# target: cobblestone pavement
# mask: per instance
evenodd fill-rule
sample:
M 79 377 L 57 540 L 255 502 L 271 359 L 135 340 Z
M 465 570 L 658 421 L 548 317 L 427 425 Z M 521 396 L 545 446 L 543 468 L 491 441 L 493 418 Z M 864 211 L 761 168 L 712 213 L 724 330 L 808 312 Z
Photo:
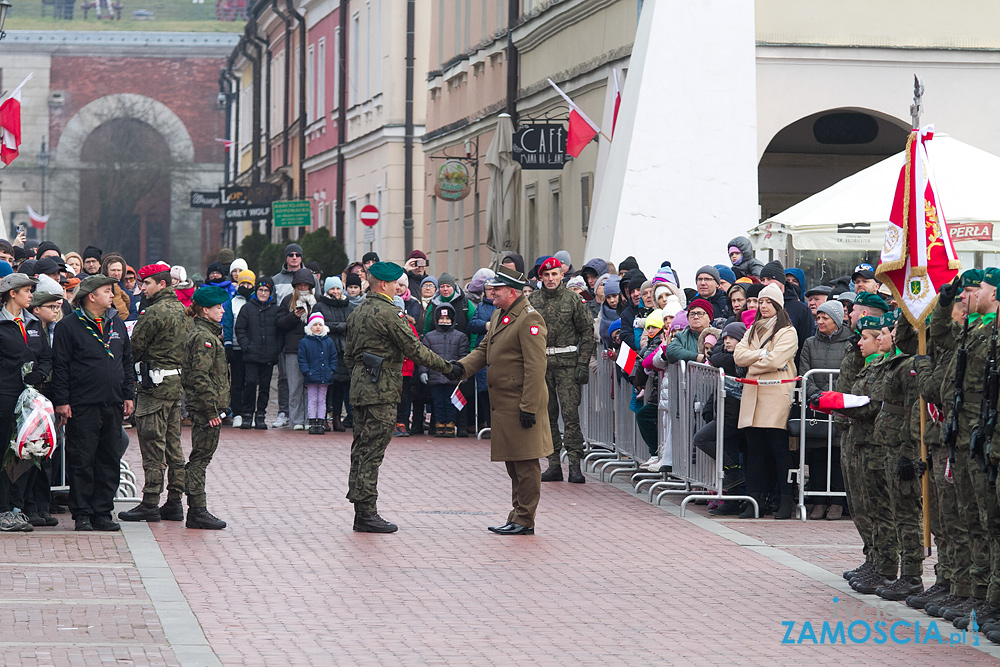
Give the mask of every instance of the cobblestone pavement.
M 745 665 L 994 664 L 999 653 L 983 638 L 980 645 L 914 644 L 912 627 L 896 631 L 900 641 L 814 645 L 781 643 L 792 621 L 791 641 L 800 639 L 804 622 L 810 621 L 819 641 L 823 621 L 919 621 L 921 640 L 928 629 L 928 617 L 895 603 L 872 604 L 850 591 L 839 572 L 858 563 L 860 542 L 850 522 L 710 519 L 702 507 L 692 506 L 684 519 L 673 500 L 655 508 L 622 483 L 544 484 L 535 537 L 502 537 L 486 532 L 486 526 L 504 523 L 509 504 L 509 483 L 501 464 L 490 463 L 488 441 L 394 438 L 381 473 L 379 513 L 401 526 L 394 535 L 356 534 L 351 529 L 353 510 L 345 498 L 351 433 L 311 436 L 290 430 L 242 431 L 227 428 L 208 476 L 209 508 L 231 526 L 218 532 L 188 530 L 181 523 L 165 522 L 149 526 L 167 566 L 216 657 L 225 665 L 445 665 L 567 664 L 610 665 L 682 664 Z M 62 527 L 0 538 L 0 574 L 6 592 L 0 602 L 2 664 L 204 664 L 204 654 L 186 652 L 174 638 L 186 637 L 170 607 L 155 604 L 160 585 L 140 571 L 150 550 L 135 551 L 141 526 L 127 526 L 127 536 L 69 533 Z M 137 447 L 126 456 L 141 478 Z M 945 643 L 955 628 L 939 622 Z M 852 636 L 863 640 L 864 623 L 857 623 Z

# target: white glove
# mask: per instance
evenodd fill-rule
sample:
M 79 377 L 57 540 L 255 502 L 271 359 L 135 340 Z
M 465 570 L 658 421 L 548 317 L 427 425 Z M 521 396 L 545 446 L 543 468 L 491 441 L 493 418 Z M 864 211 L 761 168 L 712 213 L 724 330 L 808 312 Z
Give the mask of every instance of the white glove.
M 429 378 L 428 373 L 426 372 L 421 372 L 419 375 L 419 379 L 421 383 L 425 385 L 428 384 Z
M 768 350 L 766 349 L 760 349 L 758 355 L 759 360 L 764 360 L 768 355 Z

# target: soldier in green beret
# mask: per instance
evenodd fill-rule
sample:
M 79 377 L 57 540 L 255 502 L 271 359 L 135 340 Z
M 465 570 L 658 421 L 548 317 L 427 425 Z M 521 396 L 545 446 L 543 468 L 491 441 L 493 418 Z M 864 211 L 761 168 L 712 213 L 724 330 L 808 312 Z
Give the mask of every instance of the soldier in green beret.
M 229 400 L 229 373 L 223 344 L 221 339 L 224 304 L 229 301 L 228 291 L 216 285 L 203 285 L 194 292 L 189 310 L 194 315 L 194 323 L 184 345 L 182 376 L 186 405 L 192 420 L 192 450 L 186 466 L 185 487 L 188 503 L 186 527 L 197 529 L 223 529 L 227 524 L 208 512 L 205 488 L 206 470 L 218 446 L 222 419 L 226 416 Z
M 370 289 L 363 302 L 348 316 L 344 360 L 351 375 L 350 400 L 354 410 L 354 418 L 348 498 L 355 507 L 354 531 L 362 532 L 389 533 L 397 531 L 397 526 L 381 518 L 377 511 L 377 490 L 378 472 L 396 423 L 396 411 L 401 395 L 403 358 L 409 358 L 416 364 L 447 374 L 451 380 L 462 376 L 461 368 L 438 356 L 419 341 L 408 324 L 404 314 L 392 301 L 395 291 L 395 283 L 404 271 L 399 265 L 387 262 L 376 262 L 368 268 Z

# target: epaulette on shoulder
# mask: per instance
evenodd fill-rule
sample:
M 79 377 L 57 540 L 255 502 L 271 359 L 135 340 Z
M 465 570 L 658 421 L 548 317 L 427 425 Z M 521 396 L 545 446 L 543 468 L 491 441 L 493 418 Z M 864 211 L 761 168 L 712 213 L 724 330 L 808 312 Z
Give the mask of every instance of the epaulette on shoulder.
M 534 308 L 531 306 L 529 305 L 525 307 L 525 312 L 536 312 Z

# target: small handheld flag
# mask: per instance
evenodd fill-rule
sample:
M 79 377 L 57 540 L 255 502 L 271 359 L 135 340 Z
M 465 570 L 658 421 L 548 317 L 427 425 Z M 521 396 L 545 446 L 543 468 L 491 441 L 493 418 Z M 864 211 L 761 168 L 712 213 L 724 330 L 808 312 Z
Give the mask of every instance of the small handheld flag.
M 624 372 L 630 375 L 632 374 L 638 357 L 635 351 L 630 347 L 623 344 L 620 349 L 616 361 L 617 365 L 622 368 Z
M 464 396 L 460 390 L 460 389 L 457 385 L 451 397 L 451 401 L 457 410 L 461 411 L 467 405 L 467 400 Z

